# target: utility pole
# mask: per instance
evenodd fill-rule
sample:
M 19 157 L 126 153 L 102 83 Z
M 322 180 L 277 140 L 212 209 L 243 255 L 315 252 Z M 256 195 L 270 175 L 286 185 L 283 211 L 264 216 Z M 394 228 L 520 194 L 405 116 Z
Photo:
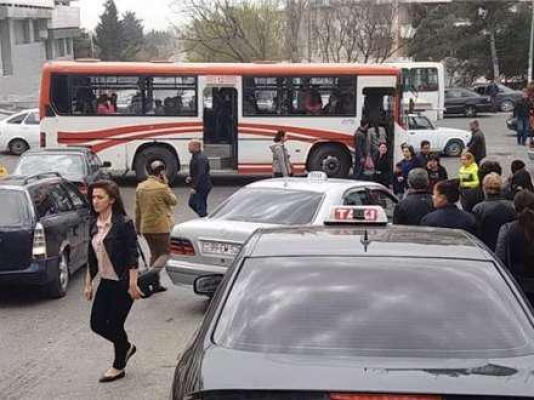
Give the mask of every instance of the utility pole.
M 529 50 L 529 57 L 527 83 L 528 84 L 530 83 L 533 77 L 534 49 L 534 0 L 533 0 L 531 6 L 532 10 L 531 23 L 530 35 Z

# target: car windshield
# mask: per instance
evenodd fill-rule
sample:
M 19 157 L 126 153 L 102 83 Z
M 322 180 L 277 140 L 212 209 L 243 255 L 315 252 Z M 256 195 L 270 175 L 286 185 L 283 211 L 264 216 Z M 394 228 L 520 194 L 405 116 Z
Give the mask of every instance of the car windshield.
M 0 188 L 0 197 L 1 201 L 0 214 L 0 228 L 19 226 L 24 224 L 28 219 L 29 214 L 27 206 L 27 199 L 21 191 Z
M 267 188 L 246 188 L 237 192 L 225 203 L 210 216 L 219 219 L 273 224 L 290 225 L 308 224 L 312 222 L 323 197 L 322 193 L 303 191 Z
M 512 357 L 534 353 L 531 339 L 534 335 L 533 328 L 507 284 L 491 262 L 455 261 L 418 258 L 324 257 L 271 257 L 246 259 L 227 299 L 215 331 L 214 342 L 222 347 L 253 352 L 339 356 L 470 358 Z
M 82 156 L 75 154 L 48 154 L 37 153 L 33 154 L 28 154 L 22 157 L 14 172 L 14 175 L 18 175 L 25 176 L 48 172 L 57 172 L 66 177 L 81 177 L 85 175 L 84 162 Z

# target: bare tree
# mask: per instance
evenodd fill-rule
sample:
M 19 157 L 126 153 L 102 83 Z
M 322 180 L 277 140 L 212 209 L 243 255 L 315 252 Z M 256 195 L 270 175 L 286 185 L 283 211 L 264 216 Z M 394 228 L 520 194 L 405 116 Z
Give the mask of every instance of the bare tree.
M 369 62 L 383 62 L 393 55 L 401 45 L 396 39 L 396 19 L 399 7 L 394 3 L 380 3 L 370 0 L 355 1 L 351 0 L 331 0 L 327 6 L 321 6 L 317 12 L 319 16 L 313 20 L 313 32 L 316 39 L 319 55 L 323 62 L 352 62 L 356 61 Z
M 283 42 L 283 19 L 278 8 L 278 0 L 262 0 L 258 2 L 252 2 L 233 0 L 186 0 L 184 10 L 189 19 L 188 23 L 182 31 L 181 39 L 184 50 L 192 61 L 250 62 L 256 60 L 280 59 Z
M 304 17 L 307 15 L 308 7 L 308 0 L 285 0 L 286 2 L 285 6 L 286 20 L 285 32 L 286 36 L 285 40 L 286 46 L 286 54 L 291 62 L 300 62 L 303 57 L 302 51 L 303 21 Z

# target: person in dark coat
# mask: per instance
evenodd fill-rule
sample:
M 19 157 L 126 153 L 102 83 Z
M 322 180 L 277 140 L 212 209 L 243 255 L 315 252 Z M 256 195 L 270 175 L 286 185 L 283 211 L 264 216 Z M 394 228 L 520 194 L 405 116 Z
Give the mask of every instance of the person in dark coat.
M 375 160 L 375 174 L 374 181 L 383 185 L 388 188 L 391 188 L 393 179 L 393 173 L 392 168 L 391 159 L 388 153 L 387 143 L 380 143 L 379 148 L 379 152 Z
M 504 199 L 501 194 L 502 183 L 501 178 L 497 173 L 490 173 L 483 179 L 483 190 L 485 194 L 485 200 L 477 205 L 473 208 L 473 214 L 477 222 L 477 236 L 494 252 L 500 228 L 505 224 L 513 221 L 517 218 L 514 206 L 511 201 Z
M 525 146 L 530 131 L 529 126 L 530 107 L 530 103 L 528 99 L 528 94 L 524 91 L 523 96 L 520 100 L 516 102 L 513 112 L 513 117 L 515 117 L 517 122 L 517 144 Z
M 499 232 L 496 248 L 496 254 L 506 266 L 522 287 L 532 305 L 534 305 L 534 193 L 524 190 L 515 195 L 514 203 L 518 218 L 516 221 L 503 225 Z
M 432 198 L 436 211 L 430 213 L 423 217 L 421 221 L 422 226 L 438 227 L 456 229 L 462 229 L 472 234 L 476 234 L 476 222 L 474 216 L 458 208 L 456 204 L 459 200 L 460 196 L 459 181 L 454 179 L 440 182 L 435 185 Z
M 480 165 L 480 162 L 487 156 L 486 143 L 484 134 L 480 128 L 479 121 L 475 119 L 469 123 L 469 127 L 472 134 L 471 139 L 466 148 L 466 152 L 473 154 L 476 163 Z
M 462 209 L 467 212 L 472 212 L 475 205 L 483 201 L 485 197 L 481 186 L 476 187 L 478 188 L 464 190 L 461 194 L 461 201 Z M 495 161 L 488 160 L 483 162 L 480 166 L 478 170 L 478 174 L 479 182 L 483 182 L 486 175 L 493 172 L 497 173 L 498 175 L 502 175 L 502 169 L 499 163 Z
M 200 141 L 191 141 L 188 146 L 189 150 L 192 155 L 189 168 L 189 175 L 186 179 L 186 183 L 190 185 L 190 189 L 189 206 L 201 217 L 205 217 L 207 214 L 207 198 L 212 188 L 210 173 L 210 167 L 208 158 L 202 153 Z
M 424 168 L 426 167 L 428 161 L 429 161 L 432 154 L 431 151 L 431 145 L 430 141 L 426 140 L 422 140 L 420 144 L 420 150 L 416 155 L 416 157 L 421 167 Z
M 426 169 L 428 174 L 429 180 L 429 188 L 431 192 L 432 192 L 435 185 L 439 182 L 448 179 L 448 174 L 446 169 L 440 163 L 440 158 L 438 154 L 432 154 L 426 164 Z
M 505 195 L 509 200 L 513 200 L 515 196 L 519 191 L 523 190 L 527 190 L 534 193 L 534 188 L 531 177 L 530 173 L 526 170 L 526 166 L 524 162 L 520 160 L 514 160 L 511 164 L 511 168 L 512 176 L 508 180 L 505 191 Z
M 409 172 L 413 169 L 421 167 L 416 157 L 416 154 L 413 147 L 405 143 L 401 145 L 403 153 L 403 159 L 396 164 L 394 183 L 394 190 L 396 195 L 402 196 L 408 187 L 407 181 Z
M 408 225 L 419 226 L 422 218 L 426 215 L 435 210 L 433 205 L 432 196 L 428 191 L 429 185 L 429 180 L 427 172 L 421 168 L 417 168 L 410 171 L 408 178 L 408 183 L 409 189 L 405 198 L 398 203 L 394 210 L 393 219 L 393 224 L 404 225 Z

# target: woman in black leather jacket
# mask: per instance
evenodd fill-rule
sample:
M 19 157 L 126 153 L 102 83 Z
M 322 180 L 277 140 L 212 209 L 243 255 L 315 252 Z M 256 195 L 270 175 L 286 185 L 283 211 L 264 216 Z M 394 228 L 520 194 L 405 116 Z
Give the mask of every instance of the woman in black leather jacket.
M 91 240 L 88 251 L 88 266 L 84 294 L 88 301 L 93 300 L 91 317 L 91 330 L 114 344 L 114 359 L 113 366 L 100 378 L 100 382 L 110 382 L 124 377 L 127 360 L 136 352 L 136 347 L 128 341 L 128 337 L 124 329 L 124 324 L 134 300 L 139 299 L 142 294 L 137 285 L 138 252 L 137 247 L 137 236 L 133 221 L 126 216 L 118 186 L 112 181 L 100 181 L 92 184 L 89 190 L 89 197 L 94 218 L 91 224 L 90 232 Z M 101 280 L 93 299 L 93 288 L 92 281 L 100 273 Z

